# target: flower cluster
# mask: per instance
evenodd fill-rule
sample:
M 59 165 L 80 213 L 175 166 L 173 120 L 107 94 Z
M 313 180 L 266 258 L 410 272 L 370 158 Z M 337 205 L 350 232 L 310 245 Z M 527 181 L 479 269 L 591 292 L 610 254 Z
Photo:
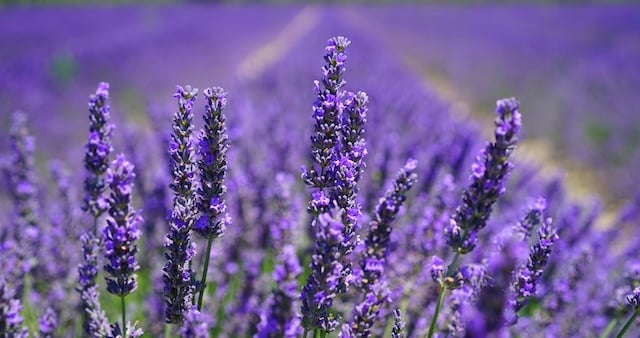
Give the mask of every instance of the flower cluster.
M 191 261 L 195 254 L 195 245 L 190 237 L 196 212 L 194 178 L 195 174 L 193 157 L 194 157 L 192 134 L 193 127 L 192 123 L 193 117 L 192 111 L 198 90 L 187 86 L 185 88 L 178 86 L 175 96 L 178 100 L 178 111 L 174 114 L 169 152 L 171 165 L 171 176 L 173 180 L 169 186 L 174 192 L 173 207 L 169 220 L 170 229 L 165 242 L 166 254 L 166 262 L 163 269 L 164 273 L 165 319 L 167 323 L 179 324 L 183 322 L 184 314 L 191 306 L 195 291 L 194 282 L 195 274 L 192 268 Z
M 448 245 L 453 248 L 455 252 L 462 254 L 468 253 L 474 249 L 478 240 L 477 236 L 479 231 L 485 227 L 491 213 L 493 205 L 504 192 L 506 178 L 513 166 L 509 159 L 517 143 L 521 125 L 521 116 L 519 110 L 519 104 L 514 98 L 497 101 L 497 116 L 495 122 L 495 142 L 488 144 L 478 157 L 472 167 L 471 184 L 463 194 L 462 204 L 459 205 L 445 230 Z
M 135 273 L 140 268 L 136 260 L 137 247 L 136 241 L 140 236 L 139 225 L 143 220 L 134 210 L 131 203 L 134 175 L 134 168 L 121 153 L 112 164 L 107 172 L 106 181 L 110 189 L 109 206 L 108 212 L 107 225 L 104 229 L 104 243 L 106 263 L 104 269 L 110 275 L 106 277 L 107 289 L 110 293 L 123 297 L 134 291 L 137 286 L 137 277 Z
M 109 166 L 109 156 L 113 149 L 111 142 L 111 138 L 113 129 L 113 125 L 109 123 L 110 117 L 110 108 L 107 101 L 109 98 L 109 84 L 104 82 L 99 84 L 94 95 L 91 95 L 89 102 L 89 118 L 90 122 L 89 133 L 89 140 L 85 147 L 84 166 L 88 173 L 85 179 L 84 188 L 86 193 L 84 201 L 83 209 L 89 213 L 95 218 L 98 217 L 108 209 L 105 176 L 106 172 Z
M 227 102 L 226 93 L 221 87 L 205 88 L 203 93 L 207 101 L 204 119 L 205 125 L 199 137 L 199 144 L 198 151 L 200 158 L 197 163 L 200 174 L 200 185 L 198 189 L 198 197 L 197 206 L 200 216 L 194 225 L 194 230 L 205 238 L 216 238 L 221 236 L 225 229 L 225 220 L 226 206 L 224 200 L 226 189 L 224 182 L 227 166 L 228 137 L 226 131 L 224 110 Z

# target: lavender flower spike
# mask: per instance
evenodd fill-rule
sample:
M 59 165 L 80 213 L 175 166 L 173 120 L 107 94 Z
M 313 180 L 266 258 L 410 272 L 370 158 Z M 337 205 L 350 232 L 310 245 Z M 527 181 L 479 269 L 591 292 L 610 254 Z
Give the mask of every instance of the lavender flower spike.
M 416 160 L 410 159 L 397 175 L 393 186 L 380 201 L 378 205 L 365 241 L 364 257 L 361 262 L 361 272 L 360 277 L 356 282 L 364 293 L 362 301 L 354 306 L 353 317 L 348 336 L 368 337 L 372 335 L 371 329 L 378 319 L 379 311 L 389 300 L 387 287 L 384 277 L 384 267 L 386 262 L 392 228 L 391 226 L 406 198 L 407 194 L 417 180 L 416 170 L 417 164 Z
M 51 338 L 55 337 L 56 332 L 58 325 L 58 316 L 53 308 L 47 308 L 42 316 L 39 320 L 39 324 L 40 338 Z
M 226 155 L 229 145 L 225 122 L 224 110 L 227 102 L 226 93 L 220 86 L 211 88 L 206 88 L 203 92 L 207 100 L 204 118 L 205 125 L 199 136 L 199 145 L 198 150 L 200 157 L 197 163 L 200 173 L 201 184 L 198 190 L 198 197 L 197 206 L 200 216 L 198 220 L 194 225 L 194 230 L 206 239 L 217 238 L 221 236 L 225 229 L 224 215 L 226 211 L 224 197 L 227 189 L 224 183 L 227 167 L 227 159 Z
M 181 328 L 180 333 L 182 338 L 205 338 L 209 337 L 208 327 L 206 319 L 204 314 L 197 310 L 197 308 L 193 307 L 186 313 L 184 322 Z
M 85 195 L 83 210 L 91 214 L 96 219 L 105 212 L 108 206 L 106 201 L 107 197 L 104 177 L 109 165 L 109 156 L 112 151 L 111 138 L 112 131 L 114 127 L 109 123 L 110 115 L 110 108 L 107 102 L 109 95 L 109 84 L 103 82 L 99 84 L 95 94 L 90 96 L 89 101 L 89 118 L 90 122 L 89 133 L 89 140 L 85 147 L 84 166 L 88 173 L 84 183 Z
M 179 324 L 183 322 L 184 314 L 191 306 L 195 287 L 193 281 L 195 277 L 190 263 L 195 253 L 195 246 L 191 238 L 191 230 L 195 221 L 196 211 L 194 181 L 195 172 L 193 159 L 194 155 L 192 139 L 193 121 L 192 107 L 197 95 L 197 90 L 188 86 L 184 88 L 177 86 L 177 93 L 173 96 L 178 99 L 178 110 L 174 116 L 169 150 L 172 181 L 170 187 L 174 192 L 173 207 L 169 221 L 169 232 L 166 239 L 165 246 L 166 250 L 165 254 L 166 262 L 163 269 L 164 293 L 166 305 L 165 312 L 165 319 L 167 323 Z
M 505 180 L 514 165 L 508 160 L 516 146 L 521 126 L 521 116 L 519 112 L 519 103 L 514 98 L 497 100 L 497 117 L 495 121 L 495 142 L 488 144 L 478 157 L 472 167 L 471 184 L 464 192 L 462 203 L 458 207 L 445 230 L 448 245 L 452 247 L 456 253 L 467 254 L 476 247 L 478 231 L 485 227 L 493 206 L 499 196 L 505 192 Z
M 112 164 L 111 168 L 107 172 L 106 181 L 111 191 L 109 202 L 107 225 L 104 230 L 104 244 L 106 259 L 105 270 L 108 274 L 106 278 L 108 292 L 123 297 L 134 291 L 137 285 L 137 277 L 135 273 L 140 268 L 135 257 L 137 251 L 136 240 L 141 236 L 137 226 L 142 222 L 142 218 L 136 213 L 131 204 L 134 174 L 134 168 L 121 153 Z
M 526 304 L 529 298 L 536 295 L 537 284 L 543 272 L 545 266 L 551 253 L 552 248 L 558 237 L 556 228 L 552 226 L 552 222 L 551 218 L 547 218 L 542 224 L 538 231 L 539 238 L 536 244 L 531 248 L 527 264 L 516 269 L 513 287 L 515 299 L 510 301 L 516 313 Z
M 341 246 L 344 241 L 344 225 L 341 220 L 342 215 L 339 211 L 332 214 L 326 213 L 321 214 L 318 218 L 320 224 L 317 235 L 311 265 L 311 273 L 301 293 L 302 309 L 302 325 L 305 331 L 319 329 L 325 332 L 332 332 L 337 328 L 339 321 L 330 311 L 334 298 L 340 293 L 345 292 L 341 288 L 340 281 L 342 277 L 343 266 L 341 262 Z
M 337 160 L 336 147 L 338 145 L 341 126 L 339 119 L 343 108 L 342 98 L 345 93 L 340 89 L 347 83 L 341 78 L 345 70 L 344 63 L 346 59 L 346 49 L 351 42 L 346 38 L 341 36 L 332 38 L 328 41 L 324 58 L 326 63 L 322 68 L 323 76 L 321 81 L 315 81 L 315 89 L 317 97 L 313 105 L 313 117 L 315 121 L 314 132 L 311 138 L 312 147 L 311 156 L 313 163 L 313 168 L 307 170 L 303 167 L 302 178 L 307 185 L 316 189 L 313 198 L 309 204 L 308 210 L 312 215 L 316 216 L 328 210 L 330 203 L 323 202 L 331 193 L 331 189 L 336 185 L 334 174 L 333 162 Z
M 28 130 L 26 115 L 20 112 L 13 113 L 10 134 L 10 145 L 12 152 L 11 166 L 9 172 L 12 200 L 15 209 L 16 223 L 14 229 L 9 229 L 16 244 L 17 257 L 23 261 L 23 268 L 16 272 L 17 276 L 21 276 L 32 268 L 32 265 L 37 264 L 37 260 L 40 250 L 38 244 L 40 233 L 38 224 L 39 222 L 37 192 L 35 182 L 35 165 L 34 161 L 35 141 Z M 16 293 L 22 293 L 21 280 L 16 280 Z
M 200 215 L 194 226 L 194 230 L 207 240 L 207 247 L 201 280 L 199 285 L 198 310 L 202 309 L 202 305 L 209 263 L 209 259 L 213 240 L 221 236 L 230 218 L 226 213 L 226 207 L 224 199 L 227 188 L 224 183 L 227 167 L 227 160 L 226 153 L 229 147 L 228 136 L 226 131 L 224 110 L 227 102 L 226 93 L 221 87 L 214 87 L 204 89 L 204 94 L 207 100 L 204 118 L 205 125 L 199 137 L 199 145 L 198 149 L 200 157 L 197 163 L 200 174 L 200 186 L 198 190 L 198 196 L 197 207 Z
M 77 290 L 80 294 L 84 311 L 83 316 L 83 326 L 86 336 L 97 338 L 106 336 L 109 331 L 109 323 L 105 313 L 101 310 L 96 283 L 96 278 L 98 271 L 98 260 L 97 253 L 99 249 L 99 240 L 94 237 L 92 233 L 86 232 L 80 237 L 83 250 L 83 261 L 78 267 L 79 278 Z
M 16 299 L 15 291 L 12 286 L 8 284 L 6 280 L 2 277 L 0 277 L 0 332 L 2 337 L 28 338 L 28 332 L 26 328 L 22 326 L 23 320 L 21 315 L 22 305 L 19 299 Z

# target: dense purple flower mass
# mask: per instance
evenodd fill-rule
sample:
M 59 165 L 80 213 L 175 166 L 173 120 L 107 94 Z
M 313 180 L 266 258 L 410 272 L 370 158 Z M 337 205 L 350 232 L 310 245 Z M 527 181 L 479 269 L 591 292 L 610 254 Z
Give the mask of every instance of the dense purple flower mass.
M 482 114 L 470 114 L 495 96 L 480 92 L 481 102 L 467 101 L 449 82 L 460 70 L 413 58 L 422 46 L 404 46 L 397 33 L 410 26 L 437 28 L 431 11 L 389 8 L 295 7 L 217 6 L 216 21 L 207 20 L 212 11 L 172 4 L 167 8 L 6 8 L 0 15 L 0 34 L 7 71 L 0 71 L 0 108 L 7 112 L 23 107 L 32 113 L 6 115 L 6 137 L 0 140 L 0 295 L 0 338 L 7 337 L 159 337 L 515 337 L 637 337 L 640 312 L 640 269 L 634 224 L 640 221 L 639 197 L 628 202 L 617 214 L 609 200 L 584 199 L 569 171 L 567 180 L 538 159 L 538 140 L 527 138 L 520 147 L 528 162 L 512 155 L 522 135 L 532 136 L 542 106 L 550 112 L 567 111 L 542 97 L 503 86 L 518 96 L 527 112 L 523 126 L 516 99 L 498 100 L 491 143 L 483 144 Z M 606 10 L 616 16 L 588 11 L 594 22 L 607 22 L 606 30 L 621 32 L 614 42 L 605 34 L 595 39 L 615 51 L 619 40 L 632 47 L 637 39 L 626 26 L 639 15 Z M 86 85 L 104 76 L 120 89 L 110 93 L 107 83 L 100 83 L 89 101 L 89 136 L 74 114 L 81 111 Z M 183 79 L 196 83 L 225 84 L 200 90 L 178 86 L 174 97 L 161 93 Z M 480 34 L 504 36 L 503 28 L 468 16 Z M 311 91 L 314 56 L 325 41 L 322 71 Z M 465 44 L 445 51 L 454 65 L 473 47 Z M 572 114 L 572 129 L 556 125 L 559 139 L 586 127 Z M 521 45 L 543 49 L 524 38 L 500 51 L 522 55 Z M 445 36 L 456 41 L 470 23 L 458 22 Z M 496 16 L 505 27 L 528 18 L 518 15 Z M 378 23 L 404 12 L 408 17 L 387 28 Z M 600 29 L 578 23 L 586 40 Z M 546 8 L 530 8 L 533 17 L 549 19 Z M 557 66 L 554 71 L 564 87 L 572 82 Z M 436 46 L 408 31 L 406 39 Z M 453 15 L 462 9 L 433 9 L 434 13 Z M 614 106 L 635 107 L 619 95 Z M 540 80 L 512 72 L 522 83 Z M 480 80 L 492 86 L 493 75 L 485 74 Z M 501 56 L 490 69 L 501 73 Z M 486 15 L 502 8 L 474 9 Z M 619 146 L 634 152 L 635 142 Z M 573 155 L 559 143 L 560 155 Z M 577 9 L 562 9 L 562 18 Z M 294 179 L 302 164 L 302 180 Z

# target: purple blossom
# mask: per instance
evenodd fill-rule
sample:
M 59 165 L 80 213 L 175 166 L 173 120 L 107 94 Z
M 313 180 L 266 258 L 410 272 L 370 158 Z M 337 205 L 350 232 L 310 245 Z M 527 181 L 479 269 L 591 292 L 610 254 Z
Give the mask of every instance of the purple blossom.
M 111 136 L 114 126 L 109 123 L 110 115 L 110 108 L 107 102 L 109 95 L 109 84 L 103 82 L 98 85 L 95 95 L 91 95 L 89 99 L 89 118 L 90 122 L 89 131 L 89 140 L 85 147 L 84 165 L 88 174 L 84 182 L 85 196 L 83 209 L 92 215 L 96 219 L 108 208 L 107 201 L 106 185 L 104 178 L 109 165 L 109 156 L 112 150 L 111 140 Z
M 405 201 L 408 193 L 417 180 L 416 170 L 417 162 L 411 158 L 405 165 L 398 174 L 392 187 L 379 202 L 368 232 L 365 242 L 364 256 L 360 262 L 361 276 L 354 282 L 360 287 L 363 294 L 362 300 L 354 305 L 352 322 L 350 328 L 351 335 L 366 337 L 372 336 L 371 329 L 378 319 L 379 311 L 389 300 L 389 292 L 384 273 L 384 269 L 387 258 L 391 237 L 392 224 Z
M 28 332 L 26 328 L 22 326 L 23 324 L 23 318 L 21 314 L 22 310 L 22 305 L 20 300 L 15 298 L 16 296 L 14 288 L 2 277 L 0 277 L 0 332 L 4 336 L 9 337 L 24 338 L 28 338 Z
M 195 274 L 191 266 L 191 261 L 195 254 L 195 245 L 191 238 L 191 230 L 195 221 L 196 207 L 194 181 L 195 175 L 193 141 L 192 143 L 193 118 L 192 110 L 198 90 L 189 86 L 183 87 L 177 86 L 177 93 L 173 96 L 178 99 L 178 111 L 174 114 L 169 153 L 172 182 L 169 184 L 174 193 L 173 206 L 169 220 L 169 231 L 165 242 L 166 254 L 165 252 L 166 262 L 163 269 L 164 293 L 166 305 L 165 312 L 166 323 L 179 324 L 183 322 L 184 314 L 191 306 L 195 290 Z
M 344 225 L 341 220 L 340 211 L 333 214 L 323 213 L 318 217 L 319 225 L 311 263 L 311 273 L 302 291 L 301 297 L 302 305 L 302 324 L 304 328 L 309 329 L 319 328 L 327 332 L 335 331 L 339 323 L 338 318 L 329 312 L 335 297 L 344 291 L 344 285 L 340 283 L 343 278 L 343 270 L 341 251 L 341 247 L 345 240 L 343 235 Z
M 311 156 L 314 166 L 309 170 L 303 170 L 303 180 L 309 186 L 321 191 L 327 189 L 331 190 L 336 184 L 334 163 L 338 158 L 338 146 L 342 125 L 340 119 L 343 108 L 342 97 L 345 95 L 341 88 L 347 83 L 341 78 L 345 70 L 344 64 L 346 57 L 345 49 L 349 46 L 350 41 L 343 37 L 334 37 L 328 41 L 324 58 L 326 63 L 323 67 L 323 76 L 321 81 L 315 81 L 315 88 L 317 97 L 313 105 L 313 116 L 315 121 L 314 132 L 311 138 L 312 147 Z M 312 205 L 312 200 L 309 205 L 309 212 L 316 216 L 328 210 L 327 206 L 320 209 L 316 207 L 324 205 L 318 204 Z
M 52 338 L 56 336 L 56 330 L 58 327 L 58 317 L 55 310 L 52 308 L 47 308 L 44 313 L 39 320 L 39 325 L 40 337 L 45 338 Z
M 136 241 L 140 236 L 139 225 L 143 220 L 134 210 L 131 203 L 133 186 L 133 180 L 135 176 L 133 164 L 132 166 L 121 153 L 112 164 L 106 174 L 106 182 L 110 188 L 109 207 L 108 212 L 107 225 L 104 229 L 104 243 L 106 263 L 104 267 L 109 276 L 105 277 L 107 284 L 107 290 L 111 293 L 123 297 L 134 291 L 137 286 L 137 276 L 135 272 L 140 269 L 135 256 L 138 251 Z
M 186 313 L 184 317 L 184 321 L 180 330 L 180 334 L 182 338 L 205 338 L 209 337 L 207 318 L 204 314 L 197 310 L 198 309 L 194 306 Z
M 517 143 L 521 124 L 521 116 L 518 109 L 520 105 L 514 98 L 497 100 L 497 116 L 495 122 L 495 142 L 488 144 L 478 157 L 472 167 L 471 184 L 463 194 L 462 203 L 457 208 L 454 215 L 451 219 L 449 226 L 445 228 L 445 235 L 448 243 L 457 253 L 464 254 L 468 253 L 474 249 L 477 243 L 477 233 L 485 227 L 492 211 L 493 204 L 505 192 L 505 180 L 514 165 L 508 160 Z
M 92 233 L 86 232 L 81 235 L 80 240 L 82 244 L 83 252 L 83 261 L 78 267 L 79 278 L 77 291 L 80 293 L 83 311 L 83 327 L 85 334 L 93 338 L 104 337 L 109 331 L 109 324 L 105 314 L 100 305 L 98 297 L 98 291 L 96 283 L 96 276 L 98 272 L 98 252 L 100 244 L 99 240 L 94 237 Z
M 538 241 L 530 250 L 528 261 L 525 265 L 518 268 L 516 270 L 512 287 L 514 291 L 514 298 L 510 301 L 516 313 L 525 305 L 530 298 L 536 295 L 538 281 L 542 275 L 543 270 L 547 263 L 553 246 L 558 239 L 557 230 L 552 225 L 552 220 L 548 217 L 541 225 L 538 231 Z
M 226 107 L 226 92 L 220 87 L 206 88 L 203 92 L 207 100 L 204 118 L 205 125 L 199 136 L 199 144 L 198 151 L 200 158 L 197 163 L 200 174 L 200 185 L 198 189 L 198 197 L 197 206 L 200 216 L 193 229 L 207 239 L 220 237 L 225 229 L 225 217 L 226 209 L 224 198 L 227 189 L 224 183 L 227 167 L 227 159 L 226 155 L 229 145 L 225 122 L 226 118 L 223 111 Z

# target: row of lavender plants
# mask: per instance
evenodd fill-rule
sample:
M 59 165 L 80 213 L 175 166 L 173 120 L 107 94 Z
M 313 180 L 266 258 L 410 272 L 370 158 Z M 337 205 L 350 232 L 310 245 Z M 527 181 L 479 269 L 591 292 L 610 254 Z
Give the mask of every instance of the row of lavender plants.
M 634 186 L 627 183 L 638 179 L 633 169 L 639 161 L 640 127 L 635 123 L 637 112 L 630 107 L 637 105 L 640 86 L 639 48 L 640 12 L 636 5 L 601 6 L 597 5 L 543 6 L 529 4 L 517 6 L 495 4 L 487 6 L 456 7 L 448 6 L 396 6 L 392 8 L 359 8 L 358 13 L 385 29 L 399 53 L 412 56 L 418 66 L 448 82 L 457 90 L 456 97 L 466 100 L 474 107 L 490 107 L 494 97 L 516 92 L 530 113 L 524 117 L 528 136 L 546 140 L 569 157 L 599 171 L 600 177 L 609 180 L 610 194 L 617 199 L 629 198 L 636 193 Z
M 10 152 L 5 174 L 7 217 L 0 228 L 0 337 L 61 337 L 79 336 L 102 337 L 176 336 L 187 337 L 343 337 L 530 336 L 605 337 L 637 334 L 636 318 L 640 310 L 640 265 L 636 262 L 637 244 L 624 242 L 623 225 L 638 219 L 637 204 L 632 201 L 604 232 L 594 228 L 599 212 L 598 206 L 575 203 L 564 197 L 561 181 L 536 177 L 535 168 L 515 166 L 512 160 L 522 130 L 519 102 L 511 98 L 497 101 L 494 138 L 484 145 L 470 127 L 447 117 L 445 106 L 422 107 L 426 98 L 407 82 L 402 95 L 385 85 L 354 92 L 346 90 L 345 71 L 350 40 L 338 36 L 327 41 L 321 79 L 315 82 L 315 98 L 308 130 L 285 116 L 288 108 L 298 106 L 300 98 L 290 93 L 301 86 L 279 78 L 277 67 L 244 93 L 257 104 L 242 107 L 250 113 L 226 120 L 234 102 L 222 88 L 177 87 L 177 107 L 168 133 L 159 113 L 151 116 L 157 131 L 148 138 L 128 135 L 121 151 L 115 150 L 117 132 L 110 119 L 109 84 L 101 83 L 89 102 L 90 126 L 84 161 L 85 181 L 74 180 L 62 163 L 51 162 L 50 180 L 37 173 L 34 140 L 24 114 L 14 113 L 9 137 Z M 199 99 L 203 99 L 202 128 L 196 134 L 195 128 Z M 389 55 L 367 53 L 373 68 Z M 392 130 L 380 115 L 388 113 L 402 130 Z M 289 93 L 265 105 L 274 93 Z M 157 145 L 164 150 L 161 157 L 152 156 Z M 355 70 L 356 79 L 368 70 Z M 422 108 L 430 114 L 415 114 Z

